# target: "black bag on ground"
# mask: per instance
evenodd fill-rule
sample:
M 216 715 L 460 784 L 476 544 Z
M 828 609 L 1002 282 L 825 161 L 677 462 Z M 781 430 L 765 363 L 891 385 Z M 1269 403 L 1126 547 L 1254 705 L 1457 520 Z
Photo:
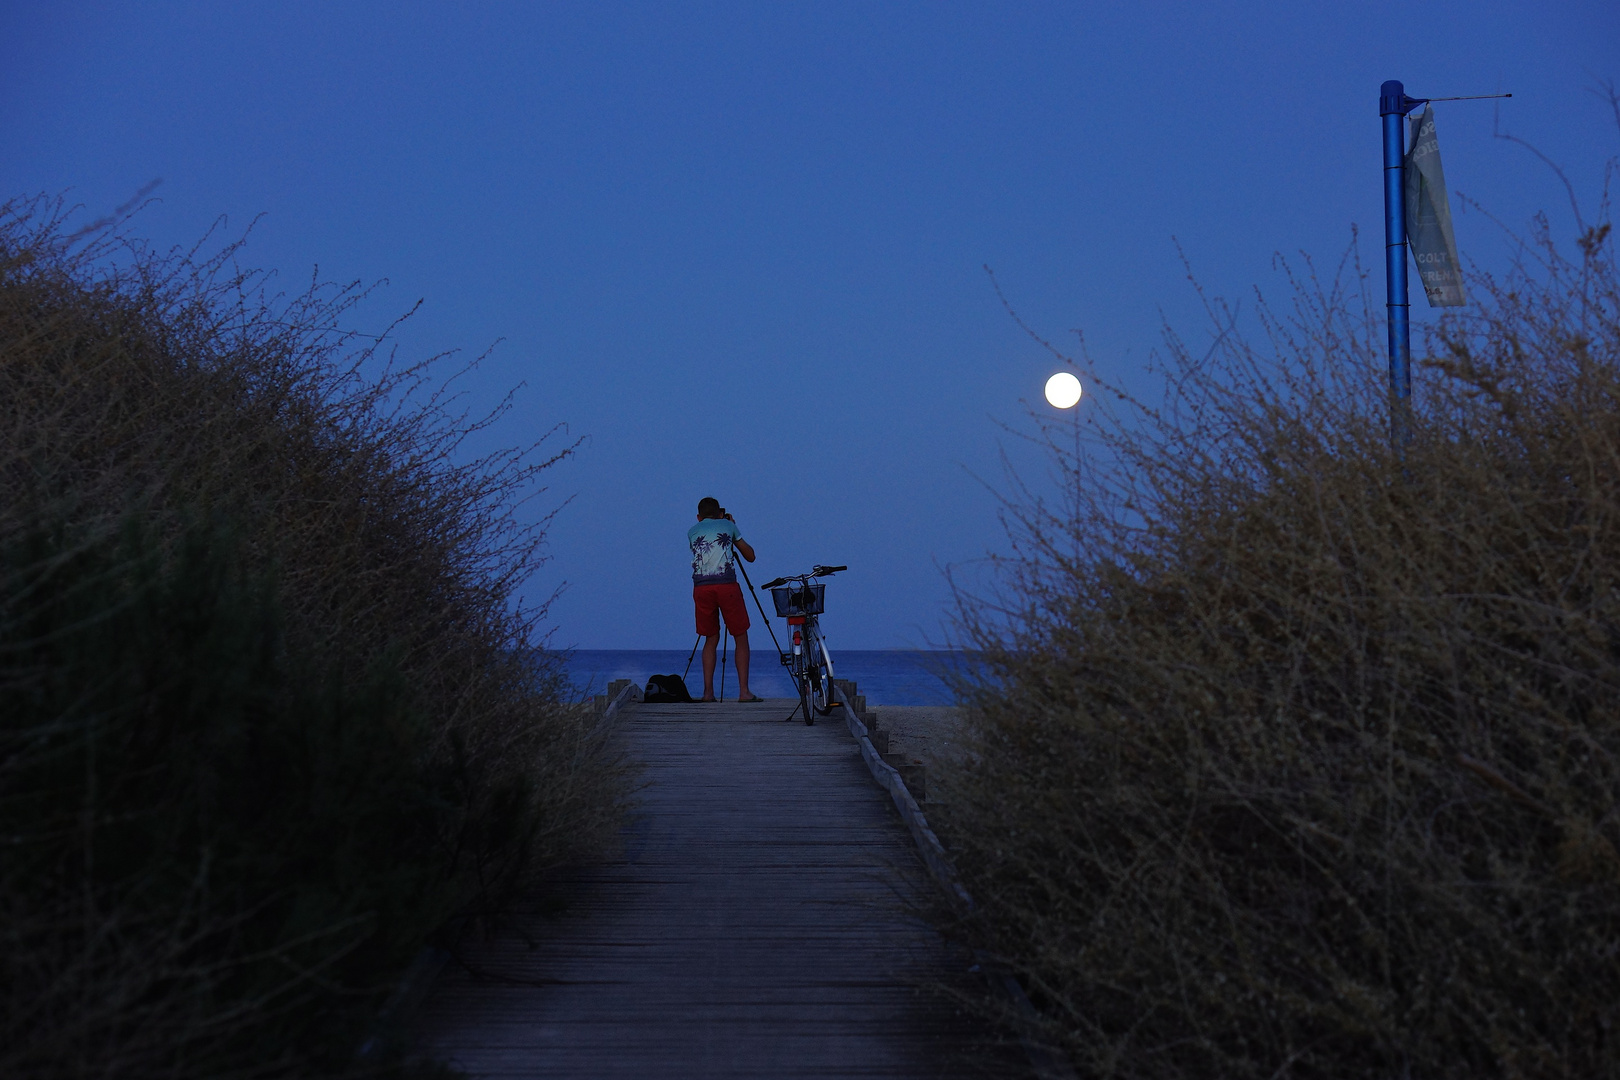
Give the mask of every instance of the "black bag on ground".
M 652 675 L 645 687 L 643 701 L 653 703 L 688 703 L 693 701 L 681 675 Z

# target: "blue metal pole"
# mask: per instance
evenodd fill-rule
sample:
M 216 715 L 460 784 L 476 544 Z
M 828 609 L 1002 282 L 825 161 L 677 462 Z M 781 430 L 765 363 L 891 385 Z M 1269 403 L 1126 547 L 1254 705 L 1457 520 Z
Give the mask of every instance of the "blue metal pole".
M 1407 233 L 1404 192 L 1404 116 L 1418 103 L 1407 97 L 1401 81 L 1392 80 L 1382 83 L 1380 97 L 1383 144 L 1389 370 L 1392 443 L 1399 454 L 1411 439 L 1410 416 L 1410 336 L 1407 267 Z

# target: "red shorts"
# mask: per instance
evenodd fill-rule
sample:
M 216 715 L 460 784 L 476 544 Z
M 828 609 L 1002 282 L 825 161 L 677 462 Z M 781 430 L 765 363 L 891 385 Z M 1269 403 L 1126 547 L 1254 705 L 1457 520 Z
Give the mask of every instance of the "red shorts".
M 697 635 L 714 636 L 720 633 L 719 615 L 723 615 L 727 630 L 734 636 L 749 629 L 750 623 L 743 595 L 738 584 L 731 583 L 694 585 L 693 592 Z

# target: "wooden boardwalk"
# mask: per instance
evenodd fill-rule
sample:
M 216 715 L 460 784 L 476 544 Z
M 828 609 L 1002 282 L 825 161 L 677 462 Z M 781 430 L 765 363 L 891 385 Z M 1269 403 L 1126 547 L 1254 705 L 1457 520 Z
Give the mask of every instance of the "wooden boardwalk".
M 1023 1053 L 998 1044 L 937 992 L 944 985 L 975 992 L 983 986 L 907 905 L 932 886 L 887 795 L 875 784 L 837 713 L 812 727 L 784 719 L 794 702 L 774 699 L 763 704 L 631 705 L 620 714 L 620 730 L 631 756 L 645 765 L 639 809 L 628 828 L 622 857 L 572 879 L 561 914 L 521 916 L 510 933 L 466 944 L 424 1005 L 420 1022 L 423 1049 L 476 1077 L 943 1077 L 1028 1074 Z

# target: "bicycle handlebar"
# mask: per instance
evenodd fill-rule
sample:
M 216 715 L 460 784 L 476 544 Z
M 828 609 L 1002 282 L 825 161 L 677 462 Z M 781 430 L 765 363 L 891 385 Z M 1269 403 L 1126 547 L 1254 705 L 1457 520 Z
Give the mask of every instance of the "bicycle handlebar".
M 759 587 L 766 588 L 773 588 L 791 581 L 807 582 L 810 578 L 828 576 L 848 569 L 847 565 L 827 566 L 816 564 L 808 574 L 790 575 L 776 578 L 764 583 Z

